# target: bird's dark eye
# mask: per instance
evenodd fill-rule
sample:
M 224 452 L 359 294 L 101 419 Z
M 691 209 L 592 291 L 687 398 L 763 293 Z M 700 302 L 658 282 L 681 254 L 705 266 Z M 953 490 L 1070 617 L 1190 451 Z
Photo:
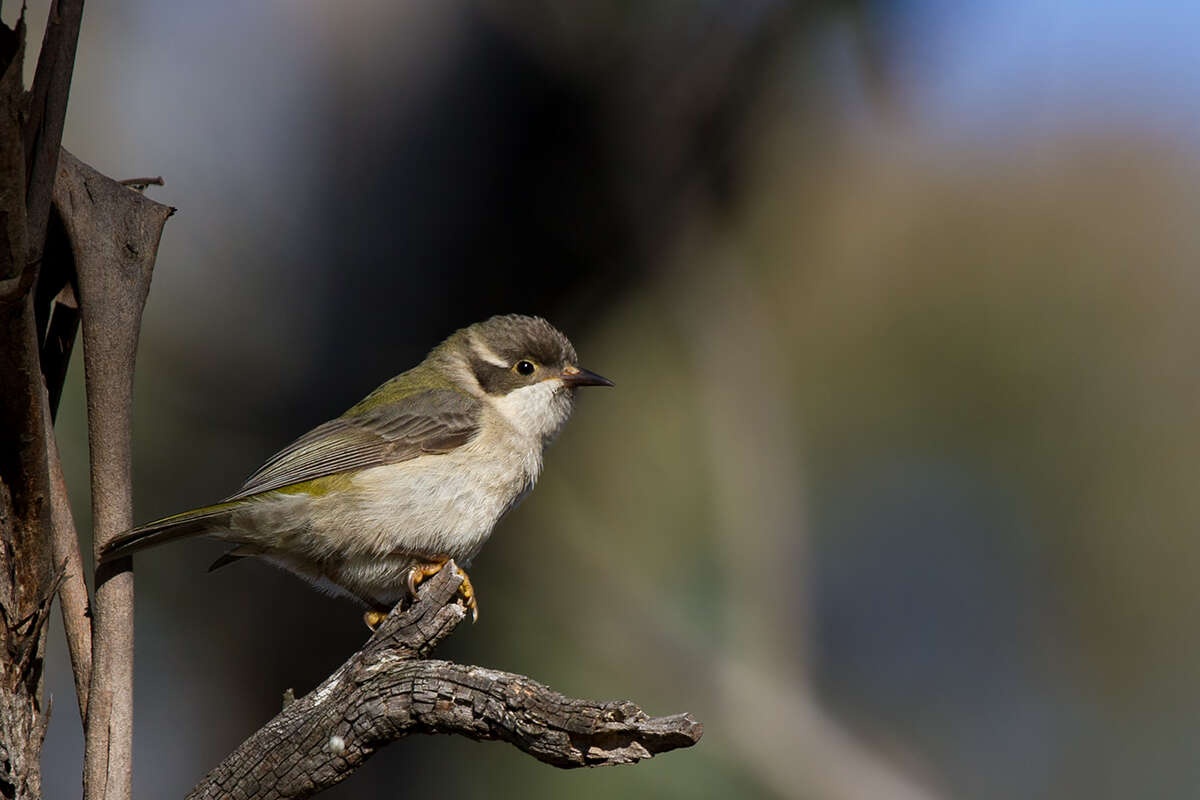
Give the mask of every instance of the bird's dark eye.
M 535 365 L 531 362 L 527 360 L 521 360 L 516 363 L 514 368 L 518 374 L 525 376 L 531 375 L 535 370 Z

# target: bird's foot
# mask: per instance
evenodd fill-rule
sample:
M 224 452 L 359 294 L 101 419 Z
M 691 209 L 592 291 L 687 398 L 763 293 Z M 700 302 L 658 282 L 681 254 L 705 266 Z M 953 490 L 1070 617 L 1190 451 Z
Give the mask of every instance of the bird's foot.
M 415 598 L 418 584 L 441 571 L 450 560 L 447 556 L 439 560 L 418 563 L 409 568 L 407 579 L 409 595 Z M 465 608 L 471 612 L 473 623 L 477 621 L 479 615 L 475 591 L 466 571 L 459 566 L 458 570 L 462 577 L 462 581 L 457 592 L 462 601 Z
M 363 613 L 364 622 L 371 631 L 375 631 L 387 616 L 390 611 L 384 610 L 371 609 Z

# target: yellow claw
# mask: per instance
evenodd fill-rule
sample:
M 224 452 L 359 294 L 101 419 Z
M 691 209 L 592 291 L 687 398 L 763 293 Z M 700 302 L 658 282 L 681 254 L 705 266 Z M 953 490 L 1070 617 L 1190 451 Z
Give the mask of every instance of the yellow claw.
M 450 559 L 446 557 L 436 561 L 420 562 L 410 567 L 407 576 L 407 586 L 410 596 L 415 597 L 417 586 L 425 580 L 441 571 Z M 457 591 L 463 602 L 464 607 L 472 613 L 472 622 L 477 622 L 479 614 L 475 591 L 467 573 L 460 567 L 458 568 L 463 580 Z
M 389 612 L 385 611 L 377 610 L 372 609 L 364 612 L 363 618 L 367 626 L 371 631 L 375 631 L 387 616 Z

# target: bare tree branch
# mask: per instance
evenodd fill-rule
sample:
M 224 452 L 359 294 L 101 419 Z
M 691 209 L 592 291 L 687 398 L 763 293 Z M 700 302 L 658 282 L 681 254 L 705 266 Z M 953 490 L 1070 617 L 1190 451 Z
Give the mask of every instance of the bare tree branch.
M 48 408 L 45 413 L 47 456 L 49 464 L 50 481 L 52 557 L 62 574 L 59 589 L 60 605 L 81 717 L 86 726 L 88 690 L 91 672 L 91 654 L 92 642 L 88 592 L 84 575 L 77 533 L 50 415 Z
M 48 224 L 52 196 L 83 9 L 83 0 L 53 0 L 29 98 L 28 116 L 23 127 L 23 147 L 26 164 L 25 176 L 29 254 L 29 264 L 40 262 Z
M 109 539 L 132 526 L 132 509 L 130 429 L 134 363 L 142 313 L 163 226 L 174 209 L 152 201 L 90 168 L 64 150 L 60 158 L 60 180 L 55 183 L 56 201 L 74 254 L 82 313 L 93 504 L 94 546 L 97 552 Z M 119 800 L 130 797 L 132 760 L 133 584 L 130 560 L 126 559 L 97 569 L 93 610 L 92 665 L 86 715 L 84 785 L 86 800 Z
M 38 292 L 57 292 L 52 301 L 45 304 L 48 312 L 41 352 L 42 369 L 48 389 L 49 405 L 46 417 L 49 424 L 55 415 L 80 320 L 80 309 L 75 293 L 75 258 L 64 218 L 78 212 L 79 206 L 72 200 L 71 189 L 81 184 L 74 162 L 65 164 L 56 177 L 53 200 L 54 211 L 47 235 L 47 244 L 38 285 Z M 66 635 L 81 716 L 86 726 L 88 693 L 91 674 L 92 644 L 90 605 L 76 530 L 51 423 L 46 434 L 50 475 L 52 536 L 54 563 L 62 565 L 63 578 L 59 593 Z M 122 180 L 118 184 L 138 189 L 130 181 Z M 162 186 L 162 178 L 144 179 Z M 72 220 L 71 227 L 78 231 L 79 223 Z
M 383 745 L 414 733 L 455 733 L 475 740 L 505 740 L 541 761 L 561 767 L 597 766 L 632 763 L 669 750 L 694 745 L 702 735 L 702 725 L 687 714 L 652 719 L 630 701 L 602 702 L 568 698 L 525 676 L 423 658 L 465 617 L 465 609 L 454 600 L 463 576 L 452 563 L 423 585 L 412 608 L 393 611 L 366 645 L 311 693 L 294 702 L 241 745 L 188 794 L 188 799 L 231 798 L 238 800 L 308 797 L 342 781 Z

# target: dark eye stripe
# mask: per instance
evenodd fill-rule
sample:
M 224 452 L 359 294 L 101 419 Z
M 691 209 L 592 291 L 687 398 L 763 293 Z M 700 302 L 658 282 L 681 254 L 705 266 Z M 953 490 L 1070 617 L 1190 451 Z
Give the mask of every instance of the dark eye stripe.
M 503 395 L 524 382 L 508 368 L 497 366 L 481 359 L 473 357 L 470 361 L 470 369 L 484 392 L 490 395 Z

